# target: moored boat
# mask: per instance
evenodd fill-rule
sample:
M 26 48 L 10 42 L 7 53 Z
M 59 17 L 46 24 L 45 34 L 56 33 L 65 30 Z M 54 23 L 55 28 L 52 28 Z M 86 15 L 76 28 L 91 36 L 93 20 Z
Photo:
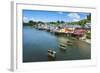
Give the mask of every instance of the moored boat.
M 72 42 L 71 41 L 67 41 L 67 45 L 72 46 Z
M 60 49 L 64 51 L 66 50 L 66 47 L 60 46 Z
M 66 50 L 66 44 L 60 43 L 59 46 L 60 49 L 64 51 Z
M 50 49 L 48 51 L 48 56 L 54 58 L 56 57 L 56 52 Z

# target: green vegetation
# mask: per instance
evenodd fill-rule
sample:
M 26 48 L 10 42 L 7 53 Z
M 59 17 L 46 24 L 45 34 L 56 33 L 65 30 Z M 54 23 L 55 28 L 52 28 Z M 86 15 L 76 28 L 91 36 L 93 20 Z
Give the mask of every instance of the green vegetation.
M 31 26 L 37 25 L 36 24 L 36 22 L 31 20 L 30 20 L 28 24 Z
M 23 26 L 37 26 L 39 24 L 44 24 L 44 23 L 40 21 L 36 22 L 36 21 L 31 20 L 27 23 L 23 22 Z
M 48 24 L 56 26 L 58 26 L 65 23 L 64 21 L 59 21 L 59 20 L 55 22 L 48 22 Z
M 65 23 L 66 24 L 67 24 L 71 25 L 69 24 L 74 25 L 82 25 L 80 26 L 84 27 L 86 23 L 90 23 L 91 21 L 91 14 L 89 15 L 87 15 L 86 19 L 83 19 L 79 21 L 74 22 L 70 22 L 58 21 L 60 20 L 53 22 L 54 21 L 50 22 L 46 22 L 51 25 L 58 26 Z M 31 20 L 27 23 L 25 23 L 23 22 L 24 27 L 25 26 L 37 26 L 39 24 L 46 24 L 44 22 L 40 21 L 36 22 L 36 21 Z
M 73 25 L 77 24 L 82 26 L 83 28 L 86 23 L 90 23 L 91 21 L 91 15 L 92 14 L 88 15 L 86 19 L 83 19 L 79 21 L 75 22 L 68 22 L 68 24 L 72 24 Z

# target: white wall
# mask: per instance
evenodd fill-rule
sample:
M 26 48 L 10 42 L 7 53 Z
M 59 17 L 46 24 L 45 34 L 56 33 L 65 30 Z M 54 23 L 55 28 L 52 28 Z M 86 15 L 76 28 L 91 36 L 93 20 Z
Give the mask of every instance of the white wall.
M 34 73 L 36 72 L 37 73 L 48 73 L 55 72 L 59 73 L 63 72 L 67 73 L 71 72 L 69 73 L 100 73 L 99 70 L 100 72 L 99 68 L 100 70 L 100 65 L 99 60 L 100 62 L 100 57 L 99 57 L 100 55 L 99 50 L 100 52 L 100 47 L 99 45 L 100 41 L 99 41 L 100 35 L 99 30 L 100 32 L 99 28 L 100 30 L 100 20 L 99 22 L 100 16 L 100 9 L 99 0 L 31 0 L 35 2 L 33 3 L 38 3 L 36 2 L 43 4 L 52 4 L 61 5 L 76 6 L 87 6 L 85 7 L 89 6 L 96 7 L 97 9 L 97 14 L 98 12 L 97 16 L 98 22 L 97 31 L 95 31 L 97 37 L 95 41 L 97 41 L 98 42 L 97 46 L 98 46 L 97 50 L 98 49 L 97 55 L 98 53 L 98 66 L 96 67 L 87 67 L 75 68 L 71 68 L 57 69 L 55 70 L 51 69 L 53 70 L 49 69 L 44 71 L 45 70 L 34 70 Z M 8 73 L 12 72 L 10 70 L 9 72 L 10 64 L 10 41 L 11 43 L 10 35 L 11 31 L 10 30 L 10 1 L 12 0 L 1 0 L 0 3 L 0 73 L 5 73 L 3 72 Z

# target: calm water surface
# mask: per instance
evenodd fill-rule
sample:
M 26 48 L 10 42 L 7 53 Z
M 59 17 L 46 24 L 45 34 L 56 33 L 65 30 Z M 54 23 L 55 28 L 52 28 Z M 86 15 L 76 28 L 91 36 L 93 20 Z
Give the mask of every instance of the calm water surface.
M 86 59 L 90 59 L 91 57 L 91 49 L 90 44 L 87 43 L 82 41 L 76 40 L 72 40 L 67 37 L 57 36 L 54 35 L 54 34 L 44 31 L 36 29 L 31 27 L 25 27 L 27 26 L 23 27 L 23 62 L 33 62 L 46 61 L 51 60 L 48 57 L 48 49 L 52 49 L 56 51 L 57 52 L 55 61 L 66 60 L 77 60 Z M 71 40 L 73 44 L 72 46 L 66 46 L 67 50 L 65 51 L 61 51 L 59 48 L 59 42 L 63 42 L 63 43 L 67 41 L 67 40 Z

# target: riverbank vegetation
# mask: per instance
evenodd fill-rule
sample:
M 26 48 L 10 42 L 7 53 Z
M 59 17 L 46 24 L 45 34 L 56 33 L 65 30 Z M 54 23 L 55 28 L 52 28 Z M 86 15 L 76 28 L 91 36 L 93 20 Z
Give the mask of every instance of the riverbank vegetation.
M 28 22 L 27 23 L 23 22 L 23 26 L 38 26 L 38 24 L 46 24 L 50 25 L 59 26 L 62 24 L 75 25 L 79 25 L 83 27 L 84 27 L 86 23 L 91 23 L 91 14 L 88 14 L 90 15 L 86 15 L 88 16 L 84 19 L 78 21 L 68 22 L 57 20 L 59 21 L 46 22 L 39 21 L 35 21 L 31 20 Z

